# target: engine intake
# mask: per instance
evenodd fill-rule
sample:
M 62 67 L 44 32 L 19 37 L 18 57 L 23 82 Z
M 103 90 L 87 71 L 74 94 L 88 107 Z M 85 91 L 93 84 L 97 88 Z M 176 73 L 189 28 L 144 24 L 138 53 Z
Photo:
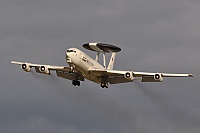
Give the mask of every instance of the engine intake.
M 125 78 L 129 80 L 133 80 L 134 79 L 133 74 L 132 72 L 126 72 L 124 75 Z
M 161 74 L 159 73 L 158 73 L 154 75 L 154 79 L 157 81 L 162 82 L 163 80 L 163 78 Z
M 39 71 L 44 74 L 50 74 L 50 72 L 47 65 L 43 66 L 41 66 L 39 67 Z
M 27 63 L 25 63 L 21 65 L 21 69 L 25 71 L 26 72 L 30 72 L 31 70 L 30 65 Z

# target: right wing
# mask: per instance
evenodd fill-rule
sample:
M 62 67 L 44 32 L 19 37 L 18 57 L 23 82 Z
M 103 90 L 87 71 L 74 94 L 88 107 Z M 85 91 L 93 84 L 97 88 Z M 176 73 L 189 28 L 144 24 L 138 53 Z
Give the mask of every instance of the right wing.
M 82 75 L 79 71 L 75 69 L 73 73 L 69 73 L 70 69 L 70 67 L 62 66 L 45 65 L 41 64 L 36 64 L 25 62 L 11 61 L 12 64 L 16 64 L 21 66 L 21 70 L 22 69 L 27 72 L 30 72 L 31 70 L 31 68 L 35 68 L 36 72 L 39 73 L 49 75 L 51 74 L 51 71 L 56 71 L 57 76 L 71 80 L 79 80 L 84 81 L 84 77 Z

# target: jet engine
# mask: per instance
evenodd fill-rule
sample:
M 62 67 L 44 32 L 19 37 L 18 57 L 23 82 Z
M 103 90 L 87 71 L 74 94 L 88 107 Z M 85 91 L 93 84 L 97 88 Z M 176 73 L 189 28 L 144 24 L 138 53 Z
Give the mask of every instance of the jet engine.
M 25 71 L 26 72 L 30 72 L 31 70 L 30 65 L 27 63 L 23 63 L 25 64 L 21 64 L 21 69 Z
M 129 80 L 133 80 L 134 79 L 133 74 L 132 72 L 126 72 L 124 75 L 125 78 Z
M 50 74 L 50 72 L 47 65 L 43 66 L 40 66 L 39 69 L 40 73 L 46 74 Z
M 161 74 L 160 73 L 156 73 L 154 76 L 154 80 L 160 82 L 164 81 L 163 80 L 163 78 Z

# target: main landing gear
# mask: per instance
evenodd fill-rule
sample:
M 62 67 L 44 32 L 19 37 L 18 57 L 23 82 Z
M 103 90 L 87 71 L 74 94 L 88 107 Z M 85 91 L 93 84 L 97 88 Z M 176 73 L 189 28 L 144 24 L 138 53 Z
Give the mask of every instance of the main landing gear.
M 101 80 L 100 86 L 103 88 L 108 88 L 108 80 L 107 82 L 108 77 L 102 77 Z
M 71 65 L 70 68 L 69 73 L 71 74 L 75 72 L 74 69 L 73 65 L 72 67 Z
M 80 81 L 76 80 L 73 80 L 72 83 L 74 86 L 80 86 Z
M 80 81 L 76 80 L 73 80 L 72 83 L 74 86 L 80 86 Z M 75 70 L 74 72 L 74 66 L 71 65 L 70 67 L 69 74 L 74 74 Z
M 101 82 L 101 84 L 100 84 L 102 88 L 108 88 L 108 83 L 106 82 Z

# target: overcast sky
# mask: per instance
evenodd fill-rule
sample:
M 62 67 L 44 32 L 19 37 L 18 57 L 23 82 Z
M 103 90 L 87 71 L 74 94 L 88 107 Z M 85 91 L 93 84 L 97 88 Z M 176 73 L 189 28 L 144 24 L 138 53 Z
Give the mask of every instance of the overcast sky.
M 3 133 L 67 133 L 161 133 L 200 133 L 200 87 L 199 89 L 200 65 L 200 0 L 84 0 L 0 0 L 0 79 L 0 132 Z M 110 85 L 108 89 L 103 89 L 97 84 L 88 81 L 82 82 L 80 87 L 73 87 L 70 81 L 56 77 L 55 73 L 50 76 L 38 74 L 34 72 L 28 73 L 23 72 L 19 66 L 10 64 L 10 60 L 25 61 L 44 64 L 61 65 L 67 65 L 65 61 L 65 50 L 71 47 L 75 47 L 89 54 L 90 56 L 95 57 L 93 52 L 85 50 L 81 45 L 88 42 L 100 42 L 113 43 L 122 48 L 121 52 L 117 54 L 116 60 L 115 69 L 156 72 L 190 73 L 195 74 L 196 78 L 165 78 L 163 83 L 143 83 L 137 82 L 115 85 Z

